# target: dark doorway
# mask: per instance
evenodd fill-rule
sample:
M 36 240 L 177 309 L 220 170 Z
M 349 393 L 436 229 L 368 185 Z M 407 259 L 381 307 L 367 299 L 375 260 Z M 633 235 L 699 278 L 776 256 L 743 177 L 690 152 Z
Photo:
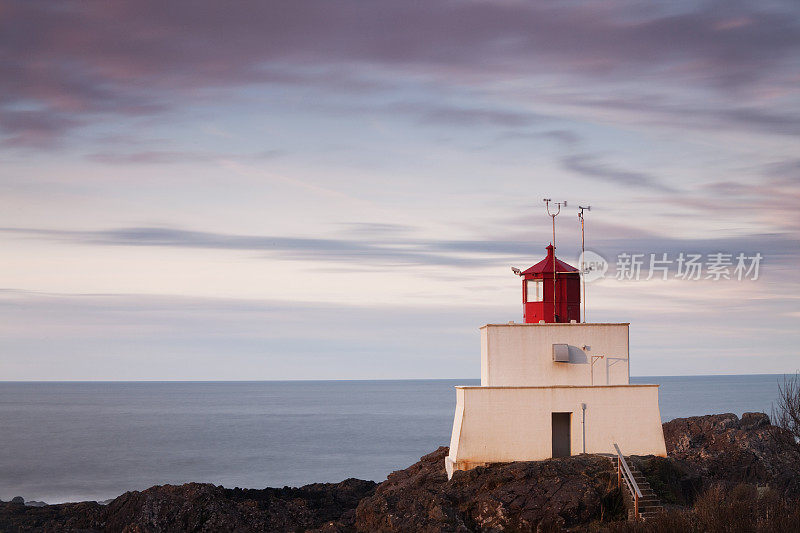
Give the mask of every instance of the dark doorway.
M 552 415 L 552 457 L 566 457 L 571 455 L 571 417 L 572 413 L 568 412 L 554 412 Z

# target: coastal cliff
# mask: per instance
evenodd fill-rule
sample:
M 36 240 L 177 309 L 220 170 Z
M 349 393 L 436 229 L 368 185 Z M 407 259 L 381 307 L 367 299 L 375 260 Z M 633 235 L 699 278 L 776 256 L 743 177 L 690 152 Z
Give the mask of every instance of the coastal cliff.
M 407 468 L 390 474 L 384 483 L 350 479 L 337 483 L 319 483 L 297 488 L 229 489 L 209 484 L 164 485 L 126 493 L 108 503 L 85 502 L 33 507 L 18 502 L 0 502 L 0 531 L 105 531 L 137 533 L 171 531 L 503 531 L 552 531 L 569 530 L 657 531 L 644 524 L 625 523 L 624 495 L 617 487 L 613 463 L 605 457 L 585 455 L 541 461 L 497 464 L 457 473 L 448 482 L 443 464 L 448 448 L 441 447 Z M 677 419 L 663 425 L 669 457 L 634 457 L 630 458 L 672 515 L 664 515 L 675 526 L 699 531 L 709 529 L 696 509 L 724 509 L 729 494 L 738 499 L 737 509 L 749 509 L 744 503 L 773 505 L 763 512 L 773 521 L 783 516 L 789 529 L 800 521 L 797 499 L 800 495 L 800 448 L 788 434 L 771 425 L 763 413 L 747 413 L 740 419 L 732 413 Z M 759 509 L 754 509 L 747 518 L 753 520 Z

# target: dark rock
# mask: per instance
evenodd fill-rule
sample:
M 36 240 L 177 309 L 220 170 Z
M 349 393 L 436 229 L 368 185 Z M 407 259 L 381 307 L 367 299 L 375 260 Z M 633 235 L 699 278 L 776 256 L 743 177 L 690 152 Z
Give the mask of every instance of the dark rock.
M 0 504 L 0 531 L 42 531 L 47 532 L 80 531 L 87 533 L 104 531 L 104 525 L 100 506 L 95 502 L 76 503 L 49 505 L 38 507 L 31 507 L 23 505 L 7 503 Z
M 361 501 L 356 512 L 356 528 L 360 531 L 470 531 L 531 530 L 568 527 L 603 519 L 619 518 L 622 509 L 621 495 L 616 488 L 616 475 L 611 462 L 603 457 L 584 455 L 543 461 L 497 464 L 456 473 L 451 481 L 447 481 L 443 462 L 449 448 L 441 447 L 407 469 L 392 473 L 377 489 L 374 494 Z
M 141 492 L 135 491 L 124 494 L 106 506 L 107 527 L 114 531 L 236 531 L 301 531 L 324 528 L 329 531 L 352 528 L 357 504 L 365 496 L 373 492 L 376 484 L 370 481 L 350 479 L 337 484 L 312 484 L 300 488 L 266 489 L 226 489 L 220 486 L 192 483 L 179 486 L 156 486 Z
M 254 527 L 258 525 L 248 514 L 245 506 L 230 505 L 225 501 L 223 488 L 208 484 L 189 483 L 181 486 L 166 485 L 152 487 L 146 490 L 128 492 L 120 496 L 103 509 L 108 529 L 114 531 L 134 531 L 139 532 L 181 530 L 199 531 L 206 530 L 223 530 L 225 526 Z
M 676 419 L 663 424 L 668 456 L 694 475 L 709 481 L 715 480 L 736 483 L 742 482 L 768 486 L 789 497 L 800 497 L 800 448 L 786 431 L 771 425 L 768 416 L 762 413 L 745 413 L 741 420 L 734 414 L 711 415 Z
M 185 531 L 304 531 L 317 529 L 321 531 L 352 531 L 355 518 L 355 508 L 360 500 L 374 491 L 376 484 L 371 481 L 349 479 L 337 484 L 314 484 L 299 488 L 267 489 L 259 490 L 227 489 L 209 484 L 190 483 L 178 486 L 168 485 L 152 487 L 144 491 L 128 492 L 110 502 L 106 507 L 95 502 L 27 507 L 22 504 L 0 503 L 0 531 L 75 531 L 94 532 L 105 531 L 135 533 Z
M 46 502 L 32 500 L 30 501 L 26 501 L 25 504 L 26 506 L 35 507 L 42 507 L 48 505 Z
M 19 505 L 23 505 L 25 502 L 23 497 L 19 496 L 16 496 L 11 499 L 10 503 Z
M 259 490 L 251 489 L 226 489 L 226 496 L 235 501 L 256 501 L 262 507 L 269 510 L 274 524 L 281 523 L 286 529 L 309 528 L 322 528 L 326 531 L 338 531 L 344 529 L 352 529 L 355 518 L 355 511 L 358 504 L 365 496 L 373 493 L 377 484 L 373 482 L 351 478 L 336 484 L 315 483 L 298 488 L 285 487 L 281 489 L 268 488 Z M 279 515 L 284 518 L 278 520 Z
M 771 425 L 769 416 L 764 413 L 757 413 L 747 412 L 742 415 L 740 422 L 740 429 L 745 430 L 751 430 L 769 426 Z

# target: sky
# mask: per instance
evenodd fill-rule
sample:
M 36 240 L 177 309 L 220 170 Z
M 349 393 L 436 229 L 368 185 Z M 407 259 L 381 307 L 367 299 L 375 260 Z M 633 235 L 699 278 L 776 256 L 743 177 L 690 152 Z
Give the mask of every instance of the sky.
M 543 258 L 553 230 L 542 198 L 568 202 L 556 219 L 557 256 L 575 266 L 581 250 L 577 205 L 592 205 L 585 215 L 586 248 L 609 261 L 606 277 L 586 284 L 588 322 L 630 322 L 632 375 L 783 373 L 800 369 L 800 6 L 796 1 L 646 1 L 279 2 L 38 2 L 0 1 L 0 380 L 218 380 L 478 378 L 480 325 L 522 320 L 521 286 L 509 267 L 527 268 Z M 678 256 L 700 255 L 701 279 L 680 277 Z M 668 260 L 668 272 L 646 280 L 651 256 Z M 624 265 L 636 253 L 644 263 L 638 281 Z M 759 268 L 737 280 L 738 254 Z M 719 277 L 708 266 L 722 252 Z

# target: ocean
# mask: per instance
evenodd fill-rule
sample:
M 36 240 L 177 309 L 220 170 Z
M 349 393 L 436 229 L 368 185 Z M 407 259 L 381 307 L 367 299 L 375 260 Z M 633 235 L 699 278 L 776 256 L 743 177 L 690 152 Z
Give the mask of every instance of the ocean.
M 453 380 L 229 382 L 0 382 L 0 499 L 7 501 L 15 496 L 52 503 L 113 498 L 128 490 L 140 490 L 156 484 L 178 484 L 193 481 L 251 488 L 294 486 L 315 482 L 337 482 L 349 477 L 381 481 L 393 470 L 401 469 L 417 461 L 419 457 L 449 443 L 455 404 L 455 385 L 479 385 L 479 379 Z M 739 375 L 733 376 L 631 377 L 632 383 L 660 383 L 660 405 L 663 422 L 678 417 L 716 413 L 758 411 L 769 413 L 783 375 Z

